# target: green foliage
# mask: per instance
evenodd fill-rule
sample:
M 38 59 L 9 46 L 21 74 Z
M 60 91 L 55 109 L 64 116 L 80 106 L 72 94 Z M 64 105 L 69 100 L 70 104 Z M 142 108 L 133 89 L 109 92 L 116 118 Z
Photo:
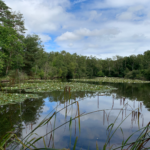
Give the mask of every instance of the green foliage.
M 17 83 L 22 82 L 23 82 L 23 81 L 28 79 L 28 77 L 26 73 L 22 72 L 17 69 L 15 70 L 10 70 L 8 74 L 10 81 L 14 83 L 19 82 Z
M 62 77 L 62 70 L 60 68 L 59 71 L 58 76 L 61 77 Z
M 135 71 L 131 71 L 126 74 L 125 78 L 134 79 L 135 79 L 137 74 L 139 74 L 139 71 L 133 70 Z
M 22 35 L 20 38 L 18 38 L 17 33 L 18 32 L 14 30 L 14 29 L 7 26 L 4 26 L 6 27 L 0 25 L 0 42 L 1 40 L 0 44 L 1 50 L 4 54 L 5 56 L 5 60 L 6 74 L 7 74 L 9 69 L 12 65 L 16 67 L 18 62 L 19 66 L 22 65 L 22 59 L 21 61 L 22 56 L 21 55 L 23 51 L 24 42 L 23 44 L 22 41 L 21 41 L 23 37 Z
M 39 75 L 42 80 L 44 77 L 44 71 L 42 70 L 40 70 Z
M 34 67 L 36 64 L 35 65 L 36 59 L 39 59 L 39 56 L 37 54 L 38 51 L 43 50 L 40 39 L 38 36 L 39 35 L 27 35 L 25 39 L 24 40 L 25 47 L 24 52 L 24 65 L 23 70 L 27 71 L 25 72 L 29 74 L 30 74 L 32 67 Z
M 150 68 L 146 70 L 145 69 L 144 74 L 146 79 L 149 80 L 150 80 Z
M 102 77 L 104 77 L 104 73 L 101 71 L 99 71 L 97 75 L 97 76 Z
M 10 69 L 15 69 L 20 67 L 23 66 L 23 56 L 22 58 L 24 44 L 23 41 L 24 36 L 23 35 L 24 31 L 26 30 L 24 26 L 24 20 L 22 16 L 22 14 L 10 11 L 10 8 L 1 0 L 0 1 L 0 11 L 1 9 L 0 16 L 0 49 L 1 47 L 0 51 L 5 55 L 5 58 L 3 60 L 5 63 L 5 65 L 0 65 L 0 71 L 3 66 L 3 73 L 7 74 Z M 3 63 L 0 63 L 1 64 Z
M 4 66 L 4 64 L 5 54 L 0 51 L 0 75 L 2 73 Z

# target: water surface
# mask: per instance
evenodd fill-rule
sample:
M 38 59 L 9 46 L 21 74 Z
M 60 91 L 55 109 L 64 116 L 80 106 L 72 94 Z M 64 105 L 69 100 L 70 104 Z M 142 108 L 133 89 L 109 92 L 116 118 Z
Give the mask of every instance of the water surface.
M 120 127 L 123 129 L 123 136 L 120 128 L 119 128 L 112 138 L 109 144 L 110 146 L 113 144 L 115 148 L 120 145 L 124 137 L 124 140 L 134 132 L 143 127 L 147 125 L 150 120 L 150 91 L 150 84 L 131 84 L 123 83 L 125 84 L 117 83 L 114 84 L 110 83 L 102 83 L 105 85 L 110 85 L 118 89 L 110 92 L 105 93 L 91 92 L 75 92 L 67 93 L 55 91 L 53 92 L 39 94 L 41 97 L 38 99 L 27 99 L 22 103 L 11 105 L 0 106 L 0 138 L 7 132 L 15 128 L 15 132 L 19 138 L 23 138 L 33 130 L 43 119 L 51 116 L 54 112 L 58 112 L 47 124 L 39 128 L 35 132 L 40 136 L 44 136 L 47 147 L 64 148 L 68 148 L 72 149 L 75 141 L 75 138 L 78 137 L 76 148 L 77 150 L 82 148 L 82 150 L 92 149 L 90 150 L 96 149 L 96 142 L 99 148 L 102 148 L 108 137 L 107 127 L 116 120 L 114 127 L 115 130 L 120 123 L 124 120 Z M 43 139 L 35 144 L 36 147 L 44 147 Z M 82 115 L 79 120 L 78 118 L 70 122 L 69 119 L 79 115 Z M 139 133 L 137 133 L 129 140 L 132 142 L 138 137 Z M 140 112 L 139 118 L 136 114 L 138 107 Z M 58 127 L 59 128 L 53 132 L 50 131 Z M 93 84 L 99 84 L 98 82 Z M 65 124 L 64 123 L 68 121 L 69 122 Z M 33 135 L 34 138 L 37 135 Z M 70 104 L 74 102 L 71 106 Z M 57 111 L 62 110 L 59 112 Z M 65 125 L 61 126 L 63 124 Z

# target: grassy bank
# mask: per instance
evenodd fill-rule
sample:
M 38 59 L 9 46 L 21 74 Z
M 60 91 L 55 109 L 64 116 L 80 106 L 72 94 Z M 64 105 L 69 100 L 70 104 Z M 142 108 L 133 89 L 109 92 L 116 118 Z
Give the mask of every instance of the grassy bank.
M 119 78 L 111 77 L 96 77 L 98 78 L 88 79 L 83 79 L 85 78 L 81 79 L 72 79 L 72 81 L 76 81 L 87 82 L 103 82 L 118 83 L 150 83 L 150 81 L 146 81 L 140 80 L 134 79 L 136 80 L 130 79 Z

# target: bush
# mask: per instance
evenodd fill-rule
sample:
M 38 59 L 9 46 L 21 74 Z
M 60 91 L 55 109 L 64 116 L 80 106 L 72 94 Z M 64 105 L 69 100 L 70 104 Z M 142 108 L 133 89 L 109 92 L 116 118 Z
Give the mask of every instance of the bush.
M 148 79 L 144 76 L 147 76 L 144 74 L 146 74 L 145 70 L 140 71 L 138 70 L 134 70 L 129 72 L 125 75 L 125 78 L 134 79 L 139 79 L 143 80 Z
M 42 80 L 44 77 L 44 71 L 42 69 L 38 74 Z
M 148 69 L 144 71 L 145 78 L 148 80 L 150 80 L 150 69 Z
M 125 76 L 125 78 L 133 79 L 131 78 L 133 78 L 132 73 L 132 71 L 128 72 Z
M 97 74 L 97 76 L 102 77 L 104 77 L 105 76 L 103 72 L 101 71 L 100 70 Z
M 134 79 L 138 78 L 137 77 L 140 73 L 140 71 L 136 70 L 135 70 L 128 72 L 125 76 L 125 78 Z
M 27 74 L 23 72 L 21 72 L 17 69 L 15 70 L 10 70 L 8 74 L 9 79 L 10 77 L 11 83 L 19 82 L 25 80 L 29 79 L 28 78 Z

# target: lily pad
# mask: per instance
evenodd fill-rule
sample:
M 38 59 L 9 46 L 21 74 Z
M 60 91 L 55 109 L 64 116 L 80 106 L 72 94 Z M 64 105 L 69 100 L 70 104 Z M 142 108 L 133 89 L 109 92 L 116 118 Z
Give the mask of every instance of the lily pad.
M 14 94 L 10 93 L 6 93 L 0 92 L 0 105 L 13 104 L 17 103 L 22 102 L 26 99 L 29 98 L 38 98 L 40 97 L 36 94 L 24 94 L 12 93 Z
M 4 87 L 3 90 L 16 90 L 23 89 L 27 92 L 38 93 L 38 92 L 42 92 L 59 91 L 64 91 L 64 89 L 67 89 L 65 90 L 66 92 L 77 91 L 94 91 L 94 92 L 96 91 L 103 92 L 112 90 L 113 88 L 109 86 L 98 85 L 85 83 L 69 82 L 43 82 L 45 83 L 41 82 L 43 83 L 25 83 L 17 84 L 13 87 Z

